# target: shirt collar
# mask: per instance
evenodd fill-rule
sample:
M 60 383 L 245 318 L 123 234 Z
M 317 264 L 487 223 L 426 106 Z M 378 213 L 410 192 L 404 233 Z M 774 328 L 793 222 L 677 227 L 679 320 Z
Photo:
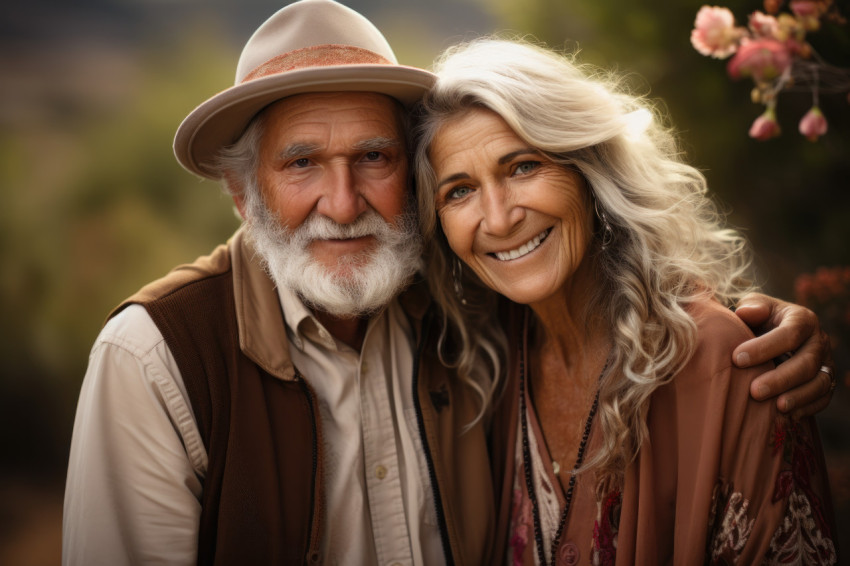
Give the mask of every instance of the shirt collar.
M 259 255 L 242 227 L 229 242 L 233 269 L 234 298 L 239 336 L 240 347 L 245 354 L 266 371 L 275 376 L 285 380 L 295 379 L 296 373 L 289 353 L 287 333 L 280 300 L 272 282 L 264 270 Z
M 277 292 L 283 311 L 288 336 L 294 345 L 301 351 L 304 347 L 304 340 L 308 339 L 319 344 L 329 350 L 335 351 L 339 349 L 336 340 L 316 318 L 296 293 L 289 289 L 278 287 Z

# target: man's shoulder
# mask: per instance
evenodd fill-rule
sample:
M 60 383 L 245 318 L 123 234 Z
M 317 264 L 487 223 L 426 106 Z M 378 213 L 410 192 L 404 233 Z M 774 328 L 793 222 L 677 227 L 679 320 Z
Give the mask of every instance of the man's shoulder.
M 109 319 L 101 330 L 95 343 L 95 348 L 102 344 L 107 344 L 125 350 L 138 358 L 142 358 L 163 345 L 163 336 L 148 313 L 141 305 L 130 304 Z

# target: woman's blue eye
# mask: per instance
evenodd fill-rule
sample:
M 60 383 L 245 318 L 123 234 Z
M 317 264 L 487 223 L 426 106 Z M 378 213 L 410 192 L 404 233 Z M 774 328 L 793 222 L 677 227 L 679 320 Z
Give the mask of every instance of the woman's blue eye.
M 525 161 L 518 164 L 514 171 L 516 175 L 517 174 L 521 175 L 528 174 L 539 166 L 541 162 L 535 161 Z
M 449 191 L 448 195 L 447 195 L 449 199 L 458 199 L 462 198 L 466 196 L 471 192 L 471 187 L 462 186 L 460 187 L 456 187 Z

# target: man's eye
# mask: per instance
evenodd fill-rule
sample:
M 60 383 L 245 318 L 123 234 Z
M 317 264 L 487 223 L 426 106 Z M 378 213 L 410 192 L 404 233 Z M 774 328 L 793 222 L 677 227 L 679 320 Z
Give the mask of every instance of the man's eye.
M 540 165 L 540 162 L 536 161 L 525 161 L 518 164 L 513 172 L 517 175 L 524 175 L 530 173 Z
M 371 152 L 367 152 L 364 156 L 364 160 L 367 161 L 376 161 L 380 160 L 383 156 L 381 152 L 377 151 L 369 151 Z
M 293 167 L 300 168 L 308 167 L 310 164 L 310 159 L 308 158 L 300 158 L 293 161 L 292 164 Z

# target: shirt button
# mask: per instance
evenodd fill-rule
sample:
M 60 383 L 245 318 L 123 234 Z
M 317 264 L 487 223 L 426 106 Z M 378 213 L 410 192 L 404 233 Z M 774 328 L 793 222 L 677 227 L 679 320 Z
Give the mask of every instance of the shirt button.
M 568 542 L 560 548 L 558 555 L 559 555 L 558 563 L 567 566 L 573 566 L 579 563 L 580 553 L 578 548 L 573 542 Z
M 386 467 L 382 465 L 378 465 L 375 469 L 375 475 L 379 480 L 383 480 L 386 476 L 387 475 L 387 471 Z

